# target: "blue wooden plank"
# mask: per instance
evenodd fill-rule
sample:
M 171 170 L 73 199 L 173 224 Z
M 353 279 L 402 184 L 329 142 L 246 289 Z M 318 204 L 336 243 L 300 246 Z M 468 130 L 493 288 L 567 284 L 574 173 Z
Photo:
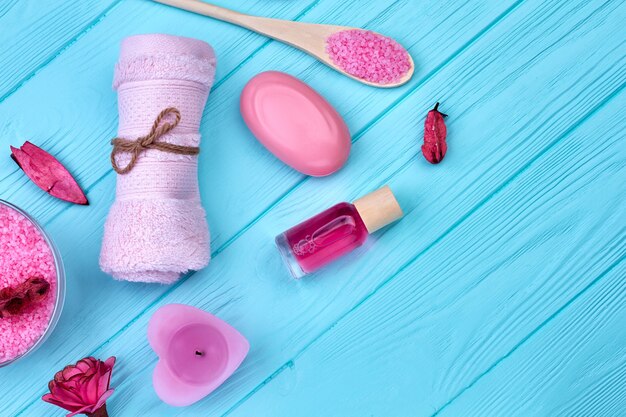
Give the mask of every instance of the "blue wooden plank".
M 514 416 L 601 416 L 612 417 L 626 414 L 626 336 L 626 279 L 626 265 L 622 262 L 603 276 L 584 293 L 572 300 L 560 314 L 538 331 L 535 337 L 501 362 L 492 372 L 438 414 L 442 416 L 456 416 L 460 413 L 466 416 L 503 415 Z
M 376 243 L 377 251 L 358 265 L 343 263 L 333 269 L 334 274 L 328 271 L 317 280 L 308 282 L 306 287 L 293 288 L 271 281 L 280 273 L 264 270 L 272 266 L 267 265 L 260 268 L 255 266 L 225 267 L 226 271 L 214 271 L 210 276 L 220 281 L 227 278 L 228 282 L 237 286 L 231 290 L 238 295 L 245 291 L 249 296 L 245 311 L 255 308 L 254 313 L 242 318 L 238 316 L 228 316 L 247 327 L 252 336 L 266 350 L 257 353 L 256 360 L 250 367 L 244 366 L 230 386 L 224 387 L 220 394 L 213 397 L 211 404 L 198 405 L 195 410 L 221 410 L 233 390 L 238 391 L 241 385 L 248 386 L 252 374 L 258 373 L 258 368 L 266 365 L 268 355 L 275 350 L 280 351 L 286 362 L 278 363 L 276 368 L 268 375 L 268 379 L 284 368 L 292 350 L 304 345 L 320 330 L 321 323 L 342 307 L 348 297 L 359 297 L 367 286 L 385 281 L 389 270 L 396 267 L 396 262 L 404 259 L 404 255 L 415 249 L 415 235 L 403 233 L 395 228 L 390 230 Z M 518 122 L 525 127 L 521 132 L 512 132 L 513 136 L 496 144 L 484 143 L 490 132 L 481 131 L 479 136 L 461 146 L 466 150 L 461 154 L 470 155 L 469 150 L 484 146 L 483 152 L 475 157 L 490 155 L 486 150 L 494 146 L 498 148 L 498 156 L 492 155 L 495 160 L 503 160 L 496 169 L 490 161 L 464 165 L 464 169 L 476 171 L 486 170 L 486 181 L 502 181 L 504 171 L 520 168 L 520 162 L 534 152 L 542 153 L 562 137 L 563 133 L 579 122 L 578 116 L 587 117 L 590 101 L 581 106 L 580 95 L 596 103 L 603 103 L 612 92 L 619 88 L 624 79 L 624 74 L 615 68 L 607 73 L 602 65 L 587 63 L 603 70 L 587 74 L 588 78 L 563 79 L 562 74 L 551 73 L 546 77 L 551 84 L 556 78 L 564 83 L 548 92 L 543 83 L 536 83 L 531 90 L 526 82 L 521 81 L 509 87 L 514 90 L 502 94 L 487 108 L 473 108 L 466 117 L 471 120 L 474 130 L 465 125 L 464 132 L 479 131 L 479 127 L 486 126 L 494 132 L 503 131 L 497 126 L 491 126 L 488 122 L 496 109 L 503 114 L 514 111 L 522 103 L 532 103 L 537 106 L 533 112 L 526 114 L 524 119 Z M 600 24 L 613 11 L 609 8 L 601 10 L 596 16 L 593 23 L 581 30 L 589 35 L 580 37 L 580 33 L 568 34 L 595 9 L 579 9 L 577 4 L 558 13 L 552 13 L 552 17 L 562 23 L 561 31 L 554 33 L 550 40 L 561 40 L 553 43 L 553 48 L 546 49 L 540 45 L 535 46 L 544 52 L 542 58 L 534 61 L 529 65 L 523 56 L 514 61 L 500 61 L 495 65 L 502 69 L 501 77 L 508 78 L 521 65 L 529 68 L 520 76 L 525 80 L 537 80 L 537 74 L 545 73 L 545 67 L 552 68 L 558 72 L 564 62 L 577 59 L 573 51 L 589 51 L 588 46 L 595 45 L 606 29 Z M 373 146 L 377 155 L 386 155 L 389 159 L 381 162 L 364 159 L 357 174 L 354 170 L 345 176 L 339 175 L 335 177 L 340 179 L 333 183 L 334 187 L 345 190 L 346 187 L 363 190 L 363 185 L 385 176 L 387 165 L 394 161 L 389 169 L 393 170 L 394 164 L 402 165 L 398 154 L 412 148 L 407 144 L 407 148 L 394 150 L 394 146 L 400 146 L 397 142 L 392 144 L 379 140 L 388 132 L 389 126 L 401 126 L 407 130 L 406 114 L 420 105 L 412 105 L 399 114 L 391 115 L 391 120 L 375 132 L 371 131 L 359 141 L 357 146 Z M 311 203 L 311 197 L 319 187 L 312 185 L 308 190 L 298 189 L 296 202 L 285 202 L 278 213 L 272 211 L 268 215 L 269 219 L 264 219 L 246 234 L 246 240 L 235 243 L 238 252 L 227 251 L 223 254 L 234 264 L 240 253 L 253 253 L 255 262 L 260 264 L 271 252 L 271 248 L 265 249 L 262 240 L 266 238 L 272 224 L 276 224 L 275 230 L 287 225 L 280 222 L 290 222 L 294 220 L 280 218 L 286 213 L 281 210 L 286 210 L 291 218 L 297 216 L 288 210 L 298 205 L 312 204 L 311 212 L 320 205 L 327 204 L 326 200 L 319 203 Z M 446 219 L 449 214 L 449 202 L 460 199 L 458 194 L 447 197 L 457 183 L 472 190 L 464 189 L 462 195 L 472 200 L 478 196 L 472 191 L 481 190 L 486 184 L 476 179 L 477 173 L 462 181 L 463 175 L 455 171 L 454 166 L 447 165 L 452 171 L 445 172 L 453 178 L 436 178 L 441 190 L 434 190 L 435 196 L 429 196 L 431 201 L 437 201 L 432 206 L 411 214 L 413 220 L 405 219 L 405 227 L 416 231 L 434 212 Z M 220 305 L 221 300 L 207 300 L 197 296 L 197 291 L 202 291 L 202 284 L 189 283 L 172 293 L 171 299 L 184 299 L 189 297 L 202 305 Z M 516 31 L 531 45 L 544 34 L 539 31 L 528 37 L 528 30 L 533 27 L 537 15 L 549 15 L 546 9 L 539 8 L 534 14 L 517 16 L 521 20 L 520 27 L 526 29 Z M 133 412 L 143 413 L 157 409 L 147 393 L 146 397 L 123 398 L 124 405 L 133 404 Z M 498 70 L 484 72 L 483 77 L 474 77 L 474 83 L 485 87 L 487 95 L 491 100 L 492 86 L 487 80 L 497 84 L 500 78 L 493 78 Z M 615 51 L 614 44 L 606 44 L 607 50 L 597 49 L 588 54 L 591 60 L 600 59 L 610 63 L 616 60 L 616 55 L 606 56 L 607 51 Z M 541 111 L 548 107 L 547 103 L 554 103 L 554 97 L 563 97 L 564 104 L 556 113 Z M 447 221 L 442 222 L 434 221 L 428 225 L 434 228 L 419 231 L 429 236 L 434 230 L 446 230 Z M 402 183 L 411 185 L 407 189 L 414 189 L 417 173 L 412 171 L 412 175 L 403 175 Z M 138 375 L 128 382 L 138 388 L 150 378 L 147 376 Z M 478 97 L 474 95 L 464 96 L 467 90 L 457 92 L 456 98 L 461 101 L 465 99 L 474 103 Z M 518 137 L 522 138 L 529 133 L 532 140 L 527 139 L 524 147 L 515 144 L 513 138 Z M 148 352 L 139 347 L 128 352 L 132 355 L 142 356 Z M 124 346 L 134 338 L 123 335 L 124 341 L 118 343 L 114 341 L 114 345 Z M 227 306 L 226 314 L 233 309 L 233 304 L 239 304 L 241 300 L 235 300 Z M 486 43 L 488 45 L 502 34 L 494 33 Z M 465 62 L 456 62 L 451 65 L 466 69 Z M 617 18 L 606 24 L 610 27 L 620 24 Z M 503 51 L 505 56 L 515 55 L 515 49 Z M 285 312 L 297 310 L 297 316 L 285 316 Z M 551 31 L 553 26 L 548 20 L 542 23 Z M 259 316 L 266 318 L 262 321 L 249 323 Z M 501 120 L 504 126 L 510 123 L 510 119 L 506 118 Z M 287 332 L 284 329 L 285 325 L 296 330 Z M 504 45 L 511 41 L 505 37 L 501 41 Z M 545 137 L 555 138 L 547 144 Z M 472 60 L 475 56 L 468 53 L 468 59 Z M 258 284 L 254 277 L 265 281 Z M 368 145 L 361 142 L 369 137 Z M 448 74 L 444 79 L 455 79 Z M 357 184 L 353 183 L 357 179 L 364 182 Z M 266 329 L 271 325 L 277 330 Z M 432 88 L 437 89 L 439 85 L 435 83 Z M 459 208 L 468 208 L 466 203 Z M 252 242 L 247 239 L 253 239 L 261 242 Z M 489 51 L 484 51 L 485 55 L 490 56 Z M 419 238 L 418 247 L 423 243 Z M 269 346 L 274 347 L 268 354 Z M 472 85 L 465 87 L 471 91 Z M 358 280 L 348 279 L 357 276 Z M 509 32 L 507 27 L 501 31 Z M 529 104 L 524 107 L 528 111 Z M 553 10 L 547 4 L 548 10 Z M 273 363 L 276 358 L 270 358 Z M 240 303 L 246 305 L 245 300 Z M 448 87 L 453 89 L 456 85 Z M 522 163 L 522 167 L 528 164 Z M 414 251 L 419 253 L 421 249 Z M 167 412 L 172 414 L 176 411 Z
M 284 189 L 275 187 L 275 178 L 282 179 L 288 187 L 293 185 L 286 180 L 300 177 L 288 172 L 256 144 L 239 121 L 236 99 L 237 95 L 229 92 L 233 90 L 239 91 L 248 78 L 260 67 L 264 68 L 273 60 L 289 57 L 294 61 L 294 67 L 310 77 L 314 75 L 318 85 L 324 85 L 323 80 L 329 77 L 328 71 L 317 64 L 313 65 L 317 70 L 311 73 L 311 61 L 302 62 L 287 48 L 281 46 L 272 49 L 269 54 L 259 54 L 247 64 L 250 68 L 242 68 L 247 73 L 240 77 L 232 77 L 233 86 L 225 84 L 219 87 L 228 89 L 221 95 L 217 94 L 211 97 L 210 104 L 218 99 L 218 105 L 213 109 L 209 103 L 208 115 L 212 116 L 212 111 L 217 113 L 216 117 L 221 123 L 218 130 L 210 123 L 203 129 L 208 129 L 211 140 L 225 145 L 218 151 L 210 150 L 209 155 L 221 155 L 225 161 L 231 160 L 240 161 L 232 166 L 223 168 L 221 164 L 203 163 L 210 168 L 201 175 L 201 183 L 208 177 L 217 187 L 225 176 L 224 169 L 237 169 L 241 166 L 250 166 L 247 159 L 242 162 L 242 157 L 262 160 L 264 164 L 261 175 L 249 176 L 242 176 L 233 171 L 236 182 L 229 187 L 220 186 L 224 191 L 224 198 L 217 198 L 210 195 L 205 205 L 215 212 L 214 216 L 209 215 L 212 220 L 214 239 L 213 243 L 218 252 L 231 242 L 230 238 L 236 231 L 232 225 L 228 231 L 229 224 L 242 225 L 241 213 L 235 210 L 235 204 L 246 210 L 249 221 L 254 221 L 254 217 L 263 211 L 265 203 L 259 207 L 257 200 L 283 192 Z M 97 192 L 90 193 L 93 209 L 87 212 L 78 208 L 69 208 L 62 219 L 51 226 L 64 252 L 71 253 L 77 245 L 83 248 L 83 256 L 68 265 L 70 276 L 82 277 L 78 281 L 70 283 L 69 291 L 85 292 L 89 286 L 100 286 L 102 291 L 114 299 L 127 299 L 129 304 L 110 306 L 104 304 L 95 306 L 87 312 L 79 313 L 82 307 L 78 300 L 72 305 L 70 299 L 65 311 L 67 315 L 86 314 L 84 322 L 67 322 L 68 329 L 64 333 L 75 334 L 88 334 L 92 331 L 94 322 L 98 323 L 99 333 L 71 346 L 71 350 L 58 349 L 58 355 L 54 359 L 59 367 L 79 354 L 83 356 L 85 349 L 92 350 L 106 342 L 120 329 L 124 329 L 128 320 L 152 304 L 150 300 L 159 300 L 161 293 L 172 289 L 167 287 L 149 288 L 142 292 L 134 291 L 132 286 L 128 287 L 115 283 L 98 271 L 96 263 L 99 246 L 99 236 L 106 211 L 112 201 L 113 177 L 109 176 L 97 184 Z M 51 72 L 50 78 L 43 72 L 44 80 L 32 80 L 36 87 L 28 86 L 29 94 L 37 94 L 37 87 L 45 86 L 47 81 L 56 77 L 60 69 L 67 69 L 70 73 L 67 77 L 68 83 L 79 84 L 84 83 L 84 91 L 93 91 L 81 68 L 74 74 L 72 64 L 92 47 L 87 44 L 75 57 L 70 50 L 55 66 L 56 70 Z M 79 149 L 88 141 L 76 142 L 75 137 L 58 132 L 53 141 L 66 140 L 65 144 L 59 143 L 60 152 L 66 156 L 64 160 L 72 157 L 68 146 L 78 149 L 84 170 L 93 169 L 93 161 L 98 161 L 102 167 L 106 165 L 106 158 L 97 157 L 102 154 L 91 149 Z M 369 97 L 371 90 L 335 75 L 340 82 L 333 84 L 342 87 L 334 94 L 345 102 L 343 110 L 348 111 L 351 106 L 362 106 L 361 97 Z M 48 203 L 47 195 L 42 198 L 42 204 L 29 202 L 32 193 L 19 191 L 11 197 L 24 198 L 26 203 L 45 221 L 53 216 L 49 212 L 66 207 L 56 202 Z M 484 12 L 480 20 L 471 15 L 465 23 L 466 29 L 474 26 L 479 27 L 500 14 L 504 7 L 503 2 L 486 2 L 479 8 Z M 441 24 L 441 20 L 426 16 L 422 26 L 433 25 L 425 43 L 430 43 L 452 30 Z M 92 128 L 106 123 L 112 129 L 111 124 L 94 110 L 94 118 L 81 121 L 80 126 Z M 50 357 L 42 354 L 40 362 L 34 359 L 28 365 L 30 369 L 41 369 L 43 373 L 50 368 Z M 422 68 L 435 70 L 449 60 L 449 56 L 440 56 L 433 52 L 433 58 Z M 456 55 L 459 47 L 463 47 L 465 38 L 445 43 L 443 51 Z M 392 9 L 405 20 L 408 11 L 418 20 L 421 14 L 404 3 L 404 8 L 399 10 Z M 352 13 L 349 8 L 341 8 L 339 14 L 351 13 L 353 22 L 358 18 L 367 21 L 369 15 Z M 14 391 L 35 390 L 41 389 L 25 382 L 24 386 L 13 386 Z M 332 6 L 320 4 L 322 17 L 331 12 Z M 379 112 L 376 102 L 369 102 L 370 114 Z M 352 113 L 360 118 L 360 123 L 366 123 L 364 112 Z M 77 110 L 70 111 L 66 109 L 62 111 L 69 119 Z M 66 225 L 70 221 L 76 228 L 68 232 Z M 96 31 L 82 39 L 92 41 L 92 36 L 100 32 Z M 52 88 L 58 88 L 64 92 L 63 83 L 60 87 L 57 81 Z M 456 17 L 452 22 L 455 26 L 462 18 L 452 14 Z M 106 141 L 97 144 L 105 149 L 102 153 L 106 152 Z M 63 343 L 61 339 L 56 343 L 53 335 L 51 342 L 59 345 Z M 259 190 L 244 191 L 251 188 L 250 182 Z M 33 186 L 21 178 L 25 187 Z M 467 10 L 474 10 L 476 5 L 468 5 Z M 22 109 L 28 101 L 25 97 L 22 102 Z M 91 73 L 90 77 L 96 80 L 99 76 Z M 386 6 L 380 9 L 387 12 L 391 8 Z M 472 33 L 467 32 L 466 39 L 471 39 Z M 443 15 L 439 19 L 448 19 L 450 15 Z M 104 101 L 91 98 L 90 102 L 99 102 Z M 212 189 L 203 183 L 203 190 Z M 379 9 L 372 8 L 375 17 Z M 233 190 L 237 191 L 237 198 L 233 198 Z M 278 270 L 283 273 L 282 266 L 277 264 Z M 9 407 L 19 407 L 19 404 L 13 403 Z M 16 117 L 24 117 L 20 113 L 16 111 Z M 250 151 L 250 145 L 257 146 Z M 389 16 L 383 14 L 387 22 Z M 389 94 L 385 100 L 390 101 Z M 194 25 L 188 25 L 192 30 Z M 70 96 L 68 102 L 72 101 Z
M 2 374 L 16 380 L 27 371 L 46 378 L 52 362 L 59 366 L 99 345 L 98 355 L 119 354 L 122 359 L 115 378 L 120 387 L 112 405 L 117 415 L 168 415 L 226 410 L 281 365 L 390 276 L 396 267 L 437 239 L 440 234 L 463 223 L 465 214 L 510 176 L 555 142 L 542 140 L 537 136 L 559 137 L 624 82 L 623 66 L 617 38 L 593 48 L 601 37 L 619 28 L 607 14 L 617 3 L 605 4 L 517 2 L 481 2 L 476 9 L 453 2 L 431 2 L 426 14 L 404 1 L 389 3 L 371 15 L 346 7 L 344 2 L 318 2 L 310 12 L 323 11 L 315 20 L 337 15 L 339 23 L 353 24 L 357 19 L 390 32 L 405 28 L 409 40 L 434 21 L 436 30 L 415 42 L 413 49 L 428 65 L 412 84 L 395 95 L 358 87 L 317 65 L 306 64 L 299 54 L 270 43 L 225 77 L 207 112 L 225 119 L 222 125 L 205 124 L 202 131 L 222 140 L 209 160 L 216 167 L 203 172 L 203 191 L 208 192 L 214 184 L 220 192 L 205 200 L 213 215 L 229 228 L 216 234 L 224 250 L 209 269 L 165 293 L 159 288 L 113 283 L 97 271 L 96 258 L 101 225 L 111 198 L 112 176 L 94 175 L 88 182 L 95 205 L 91 212 L 44 203 L 31 205 L 49 223 L 65 254 L 84 246 L 84 257 L 71 259 L 68 268 L 72 277 L 85 277 L 71 283 L 74 296 L 96 289 L 110 298 L 128 301 L 105 318 L 104 309 L 86 312 L 86 323 L 74 323 L 66 317 L 84 313 L 77 297 L 70 300 L 62 326 L 47 345 L 48 352 L 36 354 L 28 364 Z M 245 78 L 280 59 L 280 68 L 292 69 L 326 94 L 360 131 L 348 170 L 328 179 L 303 181 L 266 156 L 243 131 L 233 103 Z M 282 270 L 269 243 L 274 233 L 337 199 L 356 196 L 389 179 L 405 190 L 405 200 L 413 207 L 422 194 L 406 194 L 433 181 L 443 188 L 435 191 L 433 207 L 418 208 L 425 220 L 412 212 L 403 225 L 424 234 L 410 250 L 392 250 L 412 237 L 398 228 L 388 231 L 376 244 L 377 255 L 360 265 L 343 262 L 308 283 L 300 286 L 279 278 Z M 166 301 L 188 302 L 217 312 L 244 329 L 258 347 L 237 375 L 211 399 L 190 410 L 172 410 L 162 406 L 148 388 L 149 370 L 155 362 L 145 344 L 145 321 L 156 305 Z M 450 98 L 450 108 L 457 108 L 453 130 L 472 133 L 450 154 L 446 171 L 434 171 L 414 162 L 421 112 L 442 96 Z M 101 104 L 114 101 L 90 87 L 79 93 L 93 92 L 81 103 L 100 104 L 104 121 L 96 121 L 96 111 L 89 120 L 71 121 L 66 131 L 56 133 L 54 145 L 67 158 L 80 152 L 83 162 L 76 165 L 82 180 L 91 175 L 92 155 L 106 154 L 104 140 L 90 148 L 83 148 L 86 142 L 60 138 L 76 131 L 96 141 L 114 130 L 114 107 Z M 99 28 L 109 21 L 110 16 L 55 62 L 27 84 L 31 88 L 7 120 L 21 117 L 21 111 L 44 91 L 54 91 L 54 86 L 42 87 L 83 56 L 90 58 L 98 71 L 102 61 L 114 61 L 114 43 Z M 234 188 L 219 184 L 218 175 L 233 175 L 233 164 L 256 159 L 261 157 L 265 178 L 278 179 L 255 189 L 245 187 L 245 177 L 238 178 Z M 29 379 L 8 391 L 18 401 L 1 409 L 11 413 L 26 402 L 35 401 L 38 389 Z M 135 28 L 139 31 L 163 25 L 174 13 L 186 22 L 199 22 L 192 30 L 202 34 L 204 21 L 176 12 L 157 12 L 154 22 Z M 67 121 L 77 110 L 71 107 L 47 115 L 31 126 L 58 125 L 57 115 Z M 230 207 L 250 206 L 250 216 L 239 230 L 232 225 Z M 113 25 L 125 25 L 154 5 L 128 3 L 132 13 L 115 21 Z M 39 415 L 50 410 L 38 401 L 21 415 Z M 67 77 L 66 86 L 82 80 L 86 67 L 78 65 L 79 70 Z M 17 178 L 12 173 L 0 183 L 8 191 Z M 26 200 L 34 194 L 22 189 L 11 196 Z M 263 205 L 255 202 L 275 190 L 279 191 Z M 239 148 L 228 160 L 219 157 L 228 154 L 228 145 Z M 497 135 L 508 138 L 502 143 L 484 141 Z M 89 47 L 101 43 L 107 45 L 101 59 L 100 51 Z M 510 113 L 491 120 L 487 113 L 496 114 L 503 109 Z M 348 279 L 372 270 L 361 282 Z M 575 67 L 577 53 L 589 60 Z M 431 46 L 444 37 L 443 51 Z M 531 133 L 534 138 L 522 145 L 520 138 Z M 240 265 L 242 253 L 250 265 Z M 149 308 L 137 316 L 135 308 Z M 72 48 L 83 46 L 72 58 Z M 99 133 L 90 131 L 94 121 Z M 17 186 L 28 184 L 20 178 Z M 234 58 L 239 52 L 227 51 Z
M 170 9 L 155 15 L 155 6 L 144 3 L 130 3 L 119 8 L 99 27 L 79 41 L 64 57 L 41 73 L 19 96 L 0 106 L 0 112 L 7 122 L 0 138 L 0 144 L 23 137 L 47 138 L 46 143 L 70 166 L 86 189 L 113 175 L 105 156 L 109 150 L 107 138 L 114 136 L 116 115 L 114 94 L 109 90 L 111 71 L 119 41 L 130 21 L 150 13 L 154 15 L 142 26 L 133 28 L 135 32 L 149 32 L 177 20 L 184 29 L 182 34 L 211 40 L 217 48 L 220 61 L 225 60 L 228 66 L 223 74 L 219 64 L 217 86 L 209 101 L 201 130 L 208 148 L 201 160 L 201 186 L 213 194 L 205 194 L 210 219 L 221 226 L 214 232 L 214 242 L 218 245 L 228 240 L 254 218 L 257 206 L 267 207 L 302 180 L 301 176 L 279 164 L 255 141 L 242 123 L 236 108 L 239 93 L 246 81 L 261 70 L 278 69 L 299 75 L 318 89 L 343 113 L 356 136 L 367 128 L 370 122 L 390 108 L 406 90 L 387 91 L 364 88 L 284 46 L 273 44 L 259 52 L 240 45 L 240 40 L 249 38 L 244 31 L 224 25 L 215 37 L 215 23 L 207 20 Z M 355 1 L 341 3 L 339 9 L 334 2 L 320 3 L 300 17 L 315 21 L 361 24 L 388 33 L 395 34 L 394 23 L 389 21 L 389 13 L 397 17 L 403 26 L 419 21 L 419 26 L 410 26 L 404 35 L 399 30 L 397 36 L 419 54 L 423 60 L 411 89 L 455 56 L 473 34 L 469 29 L 482 27 L 507 8 L 510 3 L 489 1 L 467 5 L 460 9 L 450 7 L 454 2 L 433 2 L 432 8 L 438 17 L 424 16 L 405 1 L 354 12 Z M 0 194 L 30 208 L 42 221 L 47 222 L 66 207 L 44 196 L 28 193 L 30 184 L 13 165 L 9 164 L 0 170 Z M 254 56 L 243 66 L 228 61 L 230 56 L 244 56 L 251 51 Z M 244 176 L 240 174 L 240 165 L 262 175 Z M 418 42 L 411 43 L 412 36 L 423 30 L 428 34 Z M 227 209 L 210 204 L 213 199 L 226 199 Z M 49 125 L 60 118 L 59 130 L 50 133 Z M 120 33 L 119 37 L 102 39 L 109 32 Z M 231 197 L 233 188 L 240 191 L 237 200 Z M 462 37 L 455 32 L 459 26 L 464 28 Z M 82 62 L 89 55 L 89 70 Z M 75 115 L 79 110 L 82 120 L 77 123 Z M 436 50 L 429 47 L 433 42 L 439 42 Z M 40 99 L 42 89 L 49 92 Z M 384 19 L 377 25 L 377 18 Z
M 87 190 L 107 173 L 112 173 L 106 157 L 110 150 L 109 139 L 115 135 L 117 119 L 116 99 L 111 87 L 113 67 L 116 60 L 121 38 L 135 33 L 168 32 L 206 39 L 214 45 L 219 55 L 217 83 L 238 69 L 241 57 L 256 53 L 267 45 L 267 40 L 225 23 L 209 21 L 205 18 L 150 2 L 125 2 L 115 9 L 96 27 L 73 44 L 60 56 L 43 69 L 16 93 L 0 104 L 0 116 L 3 122 L 0 126 L 0 147 L 28 138 L 43 144 L 66 162 Z M 0 195 L 31 208 L 31 212 L 43 221 L 47 221 L 66 207 L 44 195 L 33 194 L 29 188 L 30 184 L 13 164 L 1 164 L 0 169 Z M 311 0 L 299 0 L 288 4 L 274 3 L 268 4 L 262 1 L 254 2 L 259 13 L 266 13 L 286 18 L 296 18 L 313 4 Z
M 616 59 L 614 44 L 606 43 L 595 49 L 588 48 L 619 22 L 615 19 L 603 20 L 613 10 L 603 8 L 590 25 L 580 29 L 586 36 L 571 31 L 596 8 L 580 8 L 578 3 L 562 10 L 548 4 L 542 8 L 532 3 L 527 10 L 511 15 L 508 27 L 495 28 L 430 82 L 426 83 L 420 92 L 423 96 L 412 96 L 387 118 L 363 135 L 355 147 L 355 152 L 361 152 L 360 163 L 348 165 L 346 171 L 324 181 L 325 200 L 311 201 L 321 184 L 307 184 L 282 203 L 220 256 L 210 268 L 174 290 L 167 300 L 190 302 L 209 309 L 224 306 L 219 312 L 236 324 L 258 345 L 263 347 L 212 400 L 198 405 L 202 411 L 223 409 L 266 370 L 282 369 L 281 363 L 275 352 L 286 360 L 326 327 L 327 320 L 373 290 L 409 258 L 427 248 L 431 239 L 457 225 L 460 211 L 478 203 L 509 176 L 525 166 L 527 159 L 542 152 L 587 114 L 589 109 L 603 102 L 623 79 L 619 69 L 610 67 Z M 270 257 L 274 252 L 265 242 L 271 238 L 271 230 L 280 230 L 301 216 L 294 212 L 294 207 L 309 205 L 312 212 L 349 191 L 355 197 L 373 183 L 398 171 L 403 174 L 395 184 L 414 191 L 424 165 L 409 165 L 416 145 L 413 137 L 398 137 L 397 142 L 379 140 L 393 128 L 409 132 L 414 121 L 406 116 L 418 108 L 427 108 L 433 95 L 439 93 L 443 80 L 458 80 L 443 91 L 462 107 L 475 106 L 450 126 L 468 132 L 479 132 L 457 145 L 456 163 L 447 165 L 445 175 L 424 179 L 441 185 L 432 191 L 432 204 L 413 212 L 404 222 L 406 228 L 419 231 L 417 243 L 414 235 L 405 235 L 400 228 L 392 228 L 379 240 L 369 258 L 356 263 L 343 262 L 302 287 L 285 281 L 277 281 L 282 267 Z M 133 396 L 148 382 L 152 363 L 143 368 L 139 365 L 121 383 L 118 413 L 129 407 L 138 414 L 158 410 L 168 414 L 150 392 Z M 105 356 L 112 349 L 127 358 L 128 367 L 150 355 L 142 339 L 147 317 L 141 316 L 118 338 L 111 340 L 99 352 Z M 527 110 L 518 121 L 522 128 L 497 143 L 484 140 L 506 130 L 510 123 L 509 117 L 493 118 L 493 113 L 515 113 L 519 107 Z M 550 19 L 540 24 L 553 36 L 545 38 L 553 45 L 547 49 L 535 41 L 546 33 L 535 29 L 536 15 L 548 15 L 562 23 L 561 31 L 553 32 Z M 494 42 L 510 46 L 501 49 L 503 60 L 484 60 Z M 569 65 L 582 53 L 586 54 L 584 77 Z M 504 78 L 512 83 L 494 95 L 492 86 Z M 515 48 L 529 45 L 532 59 L 518 55 Z M 241 253 L 254 254 L 250 261 L 240 266 Z M 477 58 L 479 63 L 464 77 L 454 76 L 465 72 Z M 551 88 L 535 81 L 541 73 Z M 514 139 L 530 137 L 522 147 Z M 373 154 L 384 158 L 376 161 L 364 157 Z M 562 106 L 552 106 L 557 98 L 561 100 Z M 359 281 L 350 280 L 350 276 L 363 276 Z M 23 415 L 37 414 L 34 407 Z M 521 35 L 524 42 L 510 42 Z M 569 68 L 568 77 L 559 68 Z M 290 324 L 289 331 L 277 331 Z M 495 147 L 496 155 L 486 151 Z M 474 85 L 483 89 L 476 94 Z M 465 82 L 471 75 L 473 84 Z M 461 206 L 450 203 L 465 201 Z M 553 68 L 546 76 L 545 68 Z M 297 311 L 293 316 L 284 312 Z
M 77 40 L 105 18 L 110 11 L 119 4 L 121 0 L 85 0 L 78 2 L 70 2 L 62 0 L 50 0 L 43 2 L 24 0 L 4 0 L 0 6 L 0 42 L 3 46 L 0 50 L 0 65 L 2 76 L 0 80 L 0 103 L 14 93 L 40 70 L 61 54 Z
M 622 185 L 626 170 L 626 147 L 620 145 L 626 138 L 626 92 L 622 92 L 554 146 L 423 256 L 400 271 L 396 277 L 290 361 L 289 366 L 234 411 L 232 416 L 260 415 L 335 415 L 349 416 L 372 415 L 453 416 L 515 416 L 606 415 L 576 400 L 577 407 L 569 407 L 579 394 L 616 372 L 615 385 L 602 394 L 602 402 L 623 404 L 626 399 L 621 393 L 626 385 L 623 318 L 626 311 L 626 242 L 625 215 L 620 209 L 626 201 Z M 585 348 L 598 356 L 575 359 L 565 347 Z M 585 298 L 593 311 L 571 309 L 572 302 Z M 603 286 L 604 302 L 592 302 L 597 286 Z M 603 359 L 608 361 L 602 372 L 585 372 Z M 550 324 L 559 315 L 557 322 L 569 321 L 577 324 Z M 504 370 L 491 374 L 505 360 Z

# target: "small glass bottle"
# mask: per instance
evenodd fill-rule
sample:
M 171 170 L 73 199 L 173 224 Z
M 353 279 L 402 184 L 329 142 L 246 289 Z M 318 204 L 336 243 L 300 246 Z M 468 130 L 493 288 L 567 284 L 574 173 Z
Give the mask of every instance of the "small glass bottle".
M 387 185 L 356 200 L 353 204 L 345 202 L 336 205 L 295 226 L 276 237 L 276 244 L 292 275 L 297 279 L 315 271 L 325 265 L 360 246 L 366 241 L 368 235 L 397 220 L 403 216 L 403 212 L 391 190 Z

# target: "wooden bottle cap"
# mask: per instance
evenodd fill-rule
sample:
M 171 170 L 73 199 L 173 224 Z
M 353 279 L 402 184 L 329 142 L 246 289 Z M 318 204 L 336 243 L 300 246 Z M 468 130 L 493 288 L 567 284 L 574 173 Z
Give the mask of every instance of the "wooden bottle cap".
M 403 212 L 400 206 L 388 185 L 381 188 L 358 199 L 353 203 L 362 219 L 367 229 L 370 234 L 403 217 Z

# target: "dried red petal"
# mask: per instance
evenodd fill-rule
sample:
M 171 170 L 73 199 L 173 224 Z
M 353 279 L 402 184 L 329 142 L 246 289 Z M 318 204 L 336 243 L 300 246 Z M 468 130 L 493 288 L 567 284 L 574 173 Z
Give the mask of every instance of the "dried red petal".
M 21 148 L 16 148 L 11 146 L 12 158 L 25 173 L 36 185 L 56 198 L 70 202 L 83 205 L 88 205 L 87 199 L 80 187 L 66 168 L 54 157 L 40 148 L 27 141 L 23 144 Z
M 39 277 L 32 277 L 27 282 L 27 299 L 32 303 L 37 303 L 44 299 L 48 292 L 51 285 L 44 279 Z
M 10 316 L 14 316 L 19 314 L 29 306 L 38 303 L 43 300 L 49 291 L 50 285 L 47 281 L 39 277 L 31 277 L 26 281 L 13 287 L 3 288 L 0 292 L 0 318 Z
M 433 164 L 439 163 L 445 156 L 447 149 L 446 139 L 447 131 L 444 119 L 447 115 L 444 114 L 438 111 L 439 103 L 436 103 L 435 107 L 428 112 L 425 122 L 424 135 L 424 143 L 422 146 L 422 152 L 427 161 Z

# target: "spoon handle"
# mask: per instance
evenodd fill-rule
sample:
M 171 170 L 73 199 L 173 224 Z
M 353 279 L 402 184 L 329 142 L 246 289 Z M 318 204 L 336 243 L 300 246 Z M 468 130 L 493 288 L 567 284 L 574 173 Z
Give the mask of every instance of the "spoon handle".
M 285 25 L 289 26 L 292 22 L 276 19 L 259 17 L 241 13 L 233 10 L 211 4 L 198 0 L 153 0 L 157 2 L 199 14 L 240 26 L 264 35 L 276 38 L 280 38 L 280 31 Z
M 230 23 L 246 27 L 249 22 L 248 18 L 252 16 L 247 15 L 225 8 L 217 6 L 197 0 L 153 0 L 157 2 L 199 14 L 207 16 Z
M 305 23 L 272 18 L 260 17 L 241 13 L 197 0 L 154 0 L 154 1 L 237 25 L 288 44 L 305 51 L 322 59 L 325 55 L 323 39 L 341 27 L 336 26 Z

